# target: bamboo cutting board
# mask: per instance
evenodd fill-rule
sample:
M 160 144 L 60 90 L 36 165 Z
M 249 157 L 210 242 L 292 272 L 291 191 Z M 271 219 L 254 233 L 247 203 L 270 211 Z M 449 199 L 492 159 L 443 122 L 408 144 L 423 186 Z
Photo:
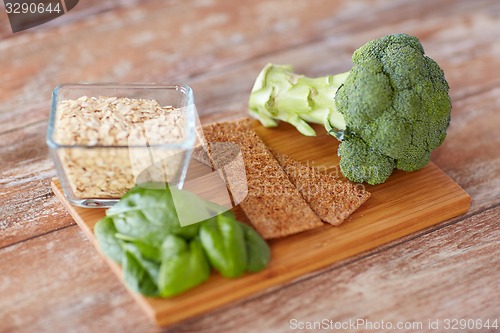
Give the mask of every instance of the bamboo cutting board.
M 365 187 L 372 193 L 371 198 L 346 221 L 339 227 L 333 227 L 329 225 L 288 237 L 271 241 L 272 259 L 267 269 L 263 271 L 232 280 L 226 279 L 214 273 L 208 282 L 171 299 L 147 298 L 133 292 L 131 293 L 147 314 L 158 325 L 165 326 L 209 311 L 285 282 L 329 265 L 335 262 L 374 248 L 388 242 L 467 212 L 471 199 L 465 191 L 431 162 L 420 171 L 409 173 L 396 171 L 385 184 Z M 325 167 L 332 173 L 338 174 L 337 140 L 326 134 L 322 126 L 314 126 L 319 136 L 313 137 L 306 137 L 299 134 L 294 128 L 287 124 L 281 124 L 278 128 L 267 129 L 254 122 L 257 132 L 269 147 L 310 165 Z M 53 191 L 62 202 L 89 239 L 97 246 L 93 231 L 94 224 L 105 215 L 105 209 L 82 208 L 71 205 L 65 198 L 61 190 L 59 182 L 56 180 L 52 182 Z M 121 278 L 120 267 L 105 257 L 112 270 Z M 333 297 L 332 302 L 341 301 Z

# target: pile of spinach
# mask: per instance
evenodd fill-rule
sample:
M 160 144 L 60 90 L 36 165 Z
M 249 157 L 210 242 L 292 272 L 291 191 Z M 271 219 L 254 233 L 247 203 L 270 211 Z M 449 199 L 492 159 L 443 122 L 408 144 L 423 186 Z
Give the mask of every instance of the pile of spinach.
M 170 188 L 166 185 L 159 186 L 149 184 L 134 187 L 126 193 L 117 204 L 106 211 L 106 216 L 95 225 L 94 230 L 100 249 L 105 255 L 121 265 L 124 280 L 128 287 L 147 296 L 169 297 L 179 294 L 200 284 L 209 279 L 212 267 L 225 277 L 232 278 L 240 276 L 246 272 L 256 272 L 265 268 L 270 260 L 270 250 L 267 244 L 254 229 L 237 221 L 231 212 L 208 201 L 202 199 L 189 192 Z M 179 207 L 194 219 L 200 216 L 214 216 L 203 221 L 185 226 L 181 226 L 178 213 Z M 172 191 L 176 191 L 176 200 L 173 200 Z

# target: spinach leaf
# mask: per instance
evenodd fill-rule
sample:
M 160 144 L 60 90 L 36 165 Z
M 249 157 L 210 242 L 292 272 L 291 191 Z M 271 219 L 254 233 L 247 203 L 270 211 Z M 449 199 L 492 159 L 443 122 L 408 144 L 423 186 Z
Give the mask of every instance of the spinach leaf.
M 153 262 L 146 259 L 141 255 L 139 251 L 132 243 L 124 244 L 125 252 L 122 263 L 123 278 L 128 287 L 133 290 L 147 296 L 157 296 L 159 292 L 158 287 L 156 282 L 158 277 L 159 269 L 159 264 Z
M 122 241 L 114 236 L 117 231 L 114 224 L 112 219 L 109 217 L 105 217 L 96 223 L 94 227 L 94 233 L 98 242 L 100 250 L 107 256 L 116 262 L 121 264 L 124 253 L 122 247 Z
M 166 184 L 162 189 L 160 185 L 145 184 L 147 185 L 134 187 L 124 195 L 120 201 L 114 206 L 107 210 L 106 215 L 114 219 L 116 228 L 121 234 L 127 235 L 142 240 L 155 246 L 159 246 L 167 234 L 175 234 L 190 239 L 197 235 L 199 227 L 198 224 L 194 224 L 186 226 L 181 226 L 171 192 Z M 194 205 L 187 208 L 191 210 L 200 209 Z
M 115 233 L 115 237 L 123 241 L 126 241 L 134 244 L 144 258 L 154 261 L 161 262 L 160 248 L 157 247 L 130 236 L 118 233 Z
M 132 239 L 141 240 L 145 243 L 155 246 L 159 246 L 167 235 L 171 233 L 171 229 L 168 224 L 162 225 L 157 225 L 150 222 L 141 211 L 130 211 L 128 212 L 113 216 L 113 220 L 117 231 L 122 235 L 130 237 Z
M 257 272 L 262 270 L 266 267 L 270 260 L 271 254 L 270 249 L 268 245 L 256 231 L 251 227 L 243 223 L 238 222 L 243 230 L 244 236 L 247 252 L 247 257 L 246 270 L 249 272 Z
M 176 256 L 183 252 L 188 251 L 188 245 L 186 241 L 182 238 L 172 235 L 168 235 L 165 239 L 161 246 L 160 251 L 161 260 L 163 261 Z
M 140 241 L 134 241 L 133 244 L 136 247 L 143 257 L 149 260 L 159 263 L 161 262 L 161 258 L 160 249 L 147 243 Z
M 154 225 L 161 226 L 168 224 L 172 226 L 179 226 L 179 222 L 175 206 L 172 197 L 171 190 L 167 184 L 146 183 L 135 187 L 130 190 L 112 207 L 107 210 L 106 215 L 111 216 L 121 215 L 125 213 L 138 212 L 142 213 L 145 219 Z
M 223 276 L 229 278 L 235 278 L 243 275 L 246 269 L 248 256 L 244 236 L 243 230 L 240 225 L 232 216 L 232 214 L 221 214 L 214 218 L 203 223 L 200 229 L 200 240 L 211 265 Z
M 255 272 L 263 269 L 270 260 L 270 250 L 266 243 L 255 230 L 236 221 L 232 212 L 199 197 L 190 192 L 169 188 L 165 184 L 153 185 L 134 187 L 113 207 L 106 212 L 106 216 L 95 225 L 94 232 L 102 252 L 122 266 L 123 278 L 129 288 L 147 296 L 171 297 L 200 284 L 209 278 L 211 271 L 211 264 L 224 276 L 235 277 L 241 275 L 245 271 Z
M 196 238 L 190 241 L 188 246 L 179 245 L 186 240 L 180 238 L 176 242 L 181 248 L 176 249 L 180 251 L 167 257 L 162 261 L 159 273 L 158 280 L 158 285 L 161 297 L 170 297 L 179 294 L 200 284 L 207 280 L 210 275 L 210 266 L 203 250 L 200 240 Z

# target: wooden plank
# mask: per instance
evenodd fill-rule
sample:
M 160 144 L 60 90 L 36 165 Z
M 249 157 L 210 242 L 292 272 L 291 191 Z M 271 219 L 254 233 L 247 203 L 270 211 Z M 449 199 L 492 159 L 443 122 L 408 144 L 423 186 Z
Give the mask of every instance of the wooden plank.
M 56 175 L 53 164 L 47 155 L 47 149 L 44 139 L 46 124 L 40 124 L 33 127 L 17 131 L 10 135 L 2 135 L 0 142 L 0 200 L 2 204 L 0 211 L 0 248 L 74 223 L 67 212 L 63 210 L 50 189 L 50 179 Z
M 0 26 L 0 40 L 5 40 L 9 38 L 17 38 L 21 36 L 32 34 L 37 32 L 41 32 L 56 28 L 63 27 L 71 23 L 106 12 L 113 10 L 119 10 L 124 7 L 127 7 L 133 4 L 133 2 L 126 1 L 113 1 L 91 0 L 87 0 L 83 1 L 79 1 L 78 5 L 70 11 L 71 15 L 64 15 L 54 20 L 18 33 L 13 34 L 10 26 L 8 23 L 8 18 L 4 10 L 0 11 L 0 16 L 2 24 Z M 153 0 L 141 0 L 142 4 Z
M 216 308 L 285 282 L 373 248 L 466 212 L 470 204 L 470 197 L 440 170 L 431 163 L 422 170 L 412 173 L 397 172 L 388 182 L 377 186 L 369 187 L 372 196 L 347 222 L 336 228 L 328 225 L 289 237 L 270 241 L 273 259 L 266 270 L 234 280 L 227 280 L 216 274 L 206 283 L 172 299 L 146 298 L 132 292 L 132 294 L 149 316 L 160 325 L 171 324 Z M 290 125 L 282 124 L 277 130 L 266 129 L 256 124 L 259 134 L 272 149 L 318 165 L 327 165 L 334 169 L 338 164 L 337 154 L 327 152 L 336 150 L 336 141 L 329 136 L 306 137 L 299 134 Z M 57 183 L 52 183 L 53 190 L 85 233 L 94 244 L 93 227 L 98 220 L 104 216 L 104 209 L 86 209 L 73 206 L 65 199 Z M 107 259 L 114 272 L 121 277 L 119 266 Z

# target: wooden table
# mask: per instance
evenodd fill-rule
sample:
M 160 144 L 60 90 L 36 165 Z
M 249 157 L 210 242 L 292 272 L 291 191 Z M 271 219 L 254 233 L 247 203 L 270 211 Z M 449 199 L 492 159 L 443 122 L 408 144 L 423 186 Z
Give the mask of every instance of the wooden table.
M 0 203 L 0 332 L 160 332 L 142 312 L 53 194 L 49 185 L 56 172 L 46 150 L 45 137 L 52 88 L 63 82 L 183 82 L 194 88 L 197 108 L 204 121 L 235 118 L 245 114 L 249 91 L 258 72 L 268 62 L 293 64 L 298 72 L 313 76 L 345 71 L 350 67 L 350 54 L 368 40 L 390 33 L 405 32 L 419 37 L 429 55 L 443 67 L 450 85 L 453 103 L 452 120 L 445 143 L 433 153 L 432 160 L 473 197 L 472 206 L 467 214 L 331 266 L 240 302 L 168 328 L 171 332 L 286 332 L 308 322 L 325 320 L 342 323 L 364 319 L 373 323 L 422 323 L 424 330 L 429 330 L 429 322 L 439 321 L 441 332 L 446 319 L 500 319 L 500 130 L 500 3 L 496 0 L 401 0 L 397 1 L 297 0 L 266 1 L 262 0 L 107 1 L 87 0 L 79 3 L 75 9 L 56 20 L 28 31 L 12 34 L 2 7 L 0 15 Z

